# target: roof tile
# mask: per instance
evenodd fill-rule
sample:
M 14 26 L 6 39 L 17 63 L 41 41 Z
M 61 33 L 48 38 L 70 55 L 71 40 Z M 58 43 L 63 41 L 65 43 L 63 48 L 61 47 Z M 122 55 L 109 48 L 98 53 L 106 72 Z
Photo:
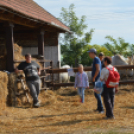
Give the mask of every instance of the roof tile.
M 70 28 L 65 25 L 51 14 L 44 9 L 35 2 L 32 0 L 0 0 L 0 6 L 3 7 L 11 9 L 22 14 L 31 18 L 32 18 L 45 22 L 57 25 L 67 30 L 70 30 L 68 29 Z

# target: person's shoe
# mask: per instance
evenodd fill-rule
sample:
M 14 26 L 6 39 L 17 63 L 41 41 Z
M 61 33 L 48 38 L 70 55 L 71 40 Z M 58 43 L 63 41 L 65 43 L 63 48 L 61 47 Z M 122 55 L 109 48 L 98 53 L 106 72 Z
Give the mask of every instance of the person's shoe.
M 33 104 L 33 107 L 37 108 L 41 106 L 40 105 L 38 101 L 37 103 Z
M 82 97 L 80 100 L 81 104 L 82 102 Z
M 104 114 L 104 111 L 99 111 L 100 114 Z
M 114 120 L 116 118 L 114 117 L 105 117 L 105 120 Z

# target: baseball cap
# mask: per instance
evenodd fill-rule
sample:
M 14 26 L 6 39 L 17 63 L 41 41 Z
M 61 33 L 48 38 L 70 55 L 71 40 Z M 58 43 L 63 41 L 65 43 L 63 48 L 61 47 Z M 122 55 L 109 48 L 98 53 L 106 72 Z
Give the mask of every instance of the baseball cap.
M 88 51 L 87 50 L 88 53 L 93 52 L 91 53 L 96 53 L 96 49 L 93 48 L 91 49 Z

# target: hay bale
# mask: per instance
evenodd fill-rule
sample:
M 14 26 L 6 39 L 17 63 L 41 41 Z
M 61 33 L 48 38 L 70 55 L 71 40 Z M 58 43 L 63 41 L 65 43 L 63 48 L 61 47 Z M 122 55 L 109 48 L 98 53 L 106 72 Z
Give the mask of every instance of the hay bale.
M 8 77 L 7 73 L 3 72 L 0 71 L 0 109 L 5 109 L 6 107 L 6 103 L 8 92 L 7 87 L 8 81 Z
M 11 73 L 8 78 L 9 78 L 8 89 L 8 93 L 9 93 L 7 98 L 7 102 L 8 106 L 13 106 L 18 107 L 19 105 L 19 107 L 23 106 L 28 103 L 27 101 L 25 92 L 20 82 L 18 84 L 17 79 L 18 79 L 17 76 L 21 74 Z M 30 99 L 32 97 L 29 97 L 30 95 L 29 93 L 28 96 Z M 26 86 L 26 90 L 28 89 L 27 86 Z M 24 75 L 22 72 L 21 75 Z M 24 84 L 26 85 L 26 83 Z
M 12 106 L 15 105 L 16 101 L 16 98 L 15 93 L 17 90 L 17 85 L 16 78 L 16 74 L 15 73 L 11 73 L 10 75 L 9 73 L 8 81 L 9 79 L 8 86 L 8 93 L 7 102 L 8 106 Z
M 6 47 L 4 44 L 1 44 L 0 47 L 1 48 L 0 51 L 0 64 L 1 62 L 0 66 L 0 70 L 6 70 L 6 54 L 7 56 Z M 25 60 L 25 58 L 22 54 L 22 47 L 16 44 L 14 44 L 14 60 Z M 42 68 L 42 64 L 38 62 L 37 61 L 37 59 L 35 58 L 33 58 L 31 59 L 35 61 L 40 65 L 41 69 Z M 17 65 L 19 64 L 15 64 L 15 68 Z

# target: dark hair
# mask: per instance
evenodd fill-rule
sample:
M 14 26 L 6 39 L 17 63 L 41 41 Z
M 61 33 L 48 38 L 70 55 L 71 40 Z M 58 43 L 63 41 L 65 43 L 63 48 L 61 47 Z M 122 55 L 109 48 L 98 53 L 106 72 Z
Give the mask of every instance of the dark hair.
M 107 64 L 111 64 L 112 62 L 112 61 L 111 57 L 106 57 L 105 56 L 104 61 L 107 61 Z
M 104 56 L 104 53 L 102 51 L 100 54 L 99 52 L 99 57 L 102 56 Z
M 31 56 L 31 54 L 27 53 L 26 55 L 25 53 L 25 58 Z

